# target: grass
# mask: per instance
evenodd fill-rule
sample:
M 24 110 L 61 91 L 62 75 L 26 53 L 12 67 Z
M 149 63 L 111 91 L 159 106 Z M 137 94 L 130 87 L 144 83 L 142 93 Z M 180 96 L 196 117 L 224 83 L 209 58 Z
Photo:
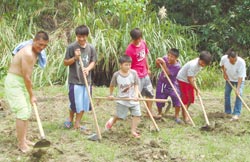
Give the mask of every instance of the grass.
M 4 108 L 1 112 L 2 117 L 0 119 L 2 126 L 0 129 L 0 141 L 2 144 L 0 147 L 0 160 L 5 158 L 5 161 L 62 161 L 91 161 L 95 162 L 102 161 L 108 162 L 115 161 L 186 161 L 190 162 L 217 161 L 248 161 L 249 157 L 248 153 L 250 150 L 249 146 L 250 142 L 249 136 L 250 132 L 249 119 L 249 113 L 243 106 L 241 118 L 239 122 L 229 122 L 229 119 L 222 116 L 223 108 L 223 87 L 218 87 L 218 89 L 202 90 L 204 104 L 207 112 L 210 123 L 216 123 L 214 131 L 200 131 L 200 127 L 204 126 L 205 122 L 201 108 L 198 100 L 191 106 L 189 111 L 197 127 L 181 125 L 176 125 L 173 120 L 174 109 L 170 109 L 170 111 L 163 121 L 157 121 L 160 131 L 159 133 L 152 130 L 154 128 L 152 123 L 148 118 L 143 118 L 139 128 L 142 133 L 141 139 L 132 139 L 129 132 L 130 126 L 130 120 L 120 121 L 115 125 L 112 132 L 104 132 L 103 128 L 105 123 L 111 115 L 115 112 L 114 108 L 115 104 L 114 102 L 102 100 L 103 101 L 94 100 L 95 107 L 99 125 L 102 133 L 103 138 L 101 142 L 94 142 L 87 140 L 88 135 L 86 133 L 74 130 L 68 130 L 63 127 L 63 123 L 68 116 L 68 110 L 67 88 L 62 86 L 54 86 L 52 87 L 37 88 L 35 91 L 37 96 L 41 100 L 38 104 L 39 113 L 42 121 L 46 136 L 46 139 L 52 142 L 51 147 L 42 149 L 45 152 L 41 158 L 35 157 L 35 153 L 40 150 L 34 149 L 32 153 L 26 155 L 22 155 L 16 149 L 15 126 L 14 127 L 15 120 L 9 109 Z M 35 141 L 39 141 L 39 133 L 34 115 L 33 115 L 30 121 L 29 138 Z M 81 121 L 94 133 L 95 129 L 92 113 L 86 113 Z M 108 87 L 93 87 L 93 96 L 106 96 L 109 92 Z M 247 87 L 245 87 L 245 96 L 243 97 L 248 104 L 250 100 L 247 95 L 250 91 Z M 145 112 L 145 109 L 142 105 L 142 111 Z M 249 82 L 245 85 L 249 87 Z M 153 141 L 157 145 L 152 145 Z

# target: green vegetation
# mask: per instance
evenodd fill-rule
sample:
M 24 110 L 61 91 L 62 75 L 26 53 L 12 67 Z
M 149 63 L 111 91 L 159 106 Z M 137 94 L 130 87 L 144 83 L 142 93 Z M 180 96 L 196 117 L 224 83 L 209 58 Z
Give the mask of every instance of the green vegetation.
M 158 0 L 153 1 L 149 0 L 84 0 L 80 2 L 76 0 L 69 1 L 63 0 L 37 1 L 33 0 L 2 0 L 0 4 L 0 104 L 0 144 L 0 161 L 127 161 L 191 161 L 195 162 L 212 161 L 249 161 L 250 127 L 248 113 L 244 106 L 239 122 L 229 122 L 229 118 L 223 114 L 223 92 L 224 81 L 218 65 L 219 59 L 230 46 L 236 48 L 245 59 L 248 68 L 250 64 L 249 50 L 250 44 L 249 35 L 249 1 L 228 1 L 224 0 L 218 1 L 196 0 L 188 1 Z M 143 136 L 140 140 L 130 138 L 129 128 L 130 120 L 120 122 L 113 128 L 114 132 L 104 132 L 104 124 L 115 111 L 115 102 L 94 100 L 98 121 L 103 137 L 100 143 L 86 140 L 89 132 L 64 129 L 63 123 L 68 116 L 67 79 L 68 70 L 63 64 L 65 52 L 67 45 L 75 40 L 74 29 L 81 24 L 85 24 L 89 26 L 91 32 L 88 41 L 96 47 L 98 54 L 98 60 L 97 65 L 93 72 L 93 96 L 107 96 L 109 91 L 105 85 L 109 84 L 112 73 L 118 69 L 118 57 L 123 54 L 130 41 L 129 31 L 137 26 L 141 28 L 150 51 L 149 61 L 152 73 L 151 79 L 155 85 L 160 70 L 155 67 L 155 58 L 164 56 L 170 48 L 178 48 L 181 54 L 180 59 L 181 65 L 198 56 L 198 51 L 209 50 L 214 55 L 214 62 L 200 73 L 197 80 L 210 123 L 214 124 L 215 128 L 212 132 L 200 131 L 200 127 L 204 126 L 205 122 L 198 100 L 190 107 L 189 111 L 196 125 L 194 128 L 186 125 L 177 125 L 173 120 L 174 108 L 169 111 L 163 119 L 157 122 L 161 132 L 155 132 L 151 121 L 143 116 L 139 129 Z M 47 138 L 52 142 L 51 148 L 45 148 L 41 157 L 37 157 L 36 153 L 42 150 L 35 149 L 29 154 L 23 155 L 17 151 L 15 133 L 15 118 L 3 99 L 4 93 L 3 82 L 12 58 L 11 52 L 18 43 L 32 38 L 38 30 L 44 30 L 48 32 L 50 37 L 50 43 L 46 50 L 48 59 L 47 67 L 43 70 L 36 66 L 33 75 L 33 79 L 35 86 L 35 93 L 38 99 L 39 112 Z M 29 138 L 37 142 L 40 138 L 34 113 L 30 121 Z M 92 113 L 85 113 L 82 122 L 94 134 L 95 128 Z M 243 97 L 248 105 L 250 88 L 245 88 Z M 249 82 L 246 81 L 245 87 L 250 87 Z M 141 103 L 144 115 L 146 110 Z M 167 8 L 166 13 L 161 7 Z M 231 100 L 235 98 L 234 92 Z M 155 103 L 153 107 L 156 110 Z
M 89 1 L 87 0 L 83 2 L 73 1 L 70 3 L 67 1 L 58 1 L 56 0 L 47 2 L 43 1 L 27 1 L 21 0 L 13 2 L 9 1 L 4 1 L 0 6 L 2 15 L 0 21 L 1 28 L 0 31 L 1 40 L 0 47 L 1 51 L 0 55 L 1 59 L 0 80 L 4 79 L 12 57 L 11 53 L 15 46 L 22 41 L 32 38 L 34 33 L 41 29 L 49 32 L 50 42 L 46 50 L 48 57 L 48 64 L 44 71 L 36 66 L 33 76 L 34 85 L 39 86 L 61 84 L 66 84 L 67 78 L 67 68 L 63 65 L 63 61 L 66 47 L 70 43 L 75 40 L 74 29 L 77 25 L 86 24 L 89 26 L 91 33 L 88 40 L 96 47 L 98 54 L 98 62 L 96 67 L 93 72 L 93 81 L 95 85 L 108 85 L 112 76 L 113 72 L 117 70 L 118 66 L 118 57 L 124 53 L 126 48 L 130 41 L 129 33 L 132 28 L 139 27 L 143 30 L 144 37 L 147 43 L 151 53 L 149 57 L 154 85 L 159 71 L 155 67 L 155 58 L 161 57 L 167 53 L 168 49 L 174 47 L 179 49 L 181 53 L 180 61 L 184 64 L 185 62 L 198 56 L 197 47 L 198 39 L 195 32 L 196 28 L 191 26 L 182 26 L 174 23 L 167 17 L 163 15 L 158 15 L 158 9 L 153 9 L 150 1 L 145 0 L 137 1 L 110 0 L 98 1 Z M 15 7 L 15 12 L 12 11 Z
M 167 13 L 169 18 L 179 24 L 190 26 L 195 26 L 195 32 L 198 38 L 198 49 L 203 50 L 205 49 L 211 51 L 214 55 L 215 59 L 218 60 L 229 48 L 233 47 L 239 51 L 241 56 L 245 57 L 249 57 L 250 39 L 248 35 L 250 31 L 249 27 L 249 20 L 246 18 L 250 16 L 250 1 L 244 0 L 236 0 L 232 1 L 224 0 L 217 1 L 199 0 L 176 1 L 172 0 L 156 0 L 152 2 L 156 8 L 163 6 L 167 9 Z

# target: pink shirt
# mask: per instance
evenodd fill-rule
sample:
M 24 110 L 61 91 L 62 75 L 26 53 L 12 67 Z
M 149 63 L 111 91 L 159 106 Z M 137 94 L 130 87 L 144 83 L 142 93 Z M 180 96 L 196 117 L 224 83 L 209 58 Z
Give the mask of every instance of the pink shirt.
M 146 42 L 143 40 L 142 40 L 139 47 L 138 47 L 131 43 L 128 46 L 125 53 L 132 58 L 131 69 L 137 70 L 136 71 L 138 75 L 140 79 L 148 75 L 147 62 L 146 54 L 147 55 L 149 51 L 147 47 Z

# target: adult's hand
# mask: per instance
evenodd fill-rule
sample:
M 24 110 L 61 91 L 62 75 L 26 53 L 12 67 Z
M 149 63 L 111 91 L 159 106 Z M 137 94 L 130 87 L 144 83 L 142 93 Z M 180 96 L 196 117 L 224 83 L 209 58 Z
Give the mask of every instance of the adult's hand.
M 31 96 L 30 98 L 30 102 L 32 106 L 34 104 L 32 103 L 37 103 L 37 100 L 35 96 Z

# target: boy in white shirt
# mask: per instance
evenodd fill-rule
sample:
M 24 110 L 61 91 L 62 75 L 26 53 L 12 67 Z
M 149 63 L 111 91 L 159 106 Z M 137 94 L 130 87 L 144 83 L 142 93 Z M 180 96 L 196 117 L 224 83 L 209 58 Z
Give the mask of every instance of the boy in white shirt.
M 225 109 L 225 113 L 229 114 L 233 114 L 231 121 L 233 121 L 238 120 L 241 113 L 242 103 L 242 102 L 238 96 L 238 95 L 242 96 L 243 88 L 246 75 L 246 65 L 244 60 L 240 57 L 238 55 L 232 48 L 227 51 L 226 55 L 222 56 L 220 63 L 220 65 L 222 69 L 224 78 L 226 81 L 224 96 L 225 96 L 225 105 L 224 103 Z M 233 113 L 231 111 L 231 94 L 232 88 L 228 82 L 230 81 L 232 85 L 236 86 L 236 91 L 237 95 L 234 107 Z
M 195 82 L 195 78 L 197 75 L 202 69 L 204 67 L 209 65 L 211 61 L 211 56 L 210 52 L 206 51 L 201 51 L 199 57 L 186 63 L 181 69 L 178 73 L 177 78 L 181 94 L 181 99 L 187 110 L 192 103 L 194 103 L 195 95 L 194 90 L 198 96 L 199 93 L 199 90 L 196 85 Z M 182 107 L 182 113 L 184 121 L 187 124 L 191 124 L 186 112 L 185 112 Z

